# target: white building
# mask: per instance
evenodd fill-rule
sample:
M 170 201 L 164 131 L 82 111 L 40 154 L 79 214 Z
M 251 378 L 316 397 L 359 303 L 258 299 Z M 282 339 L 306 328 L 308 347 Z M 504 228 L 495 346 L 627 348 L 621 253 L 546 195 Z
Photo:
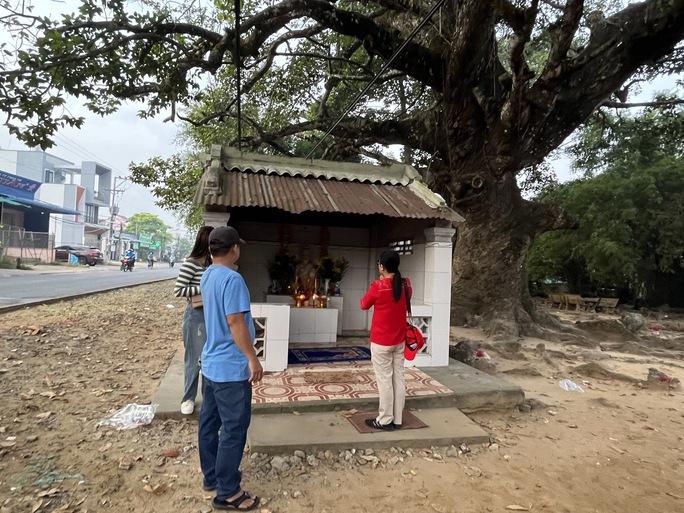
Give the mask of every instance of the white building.
M 42 183 L 35 195 L 36 199 L 62 207 L 67 210 L 78 211 L 81 215 L 54 214 L 50 216 L 49 234 L 54 235 L 54 246 L 71 244 L 86 245 L 103 249 L 101 243 L 102 235 L 108 231 L 109 227 L 99 223 L 100 209 L 109 207 L 112 182 L 111 169 L 92 161 L 81 162 L 80 168 L 71 162 L 44 151 L 36 150 L 0 150 L 0 170 L 5 172 Z
M 249 287 L 253 303 L 252 313 L 258 328 L 257 349 L 267 371 L 281 371 L 288 365 L 288 349 L 305 346 L 337 347 L 340 337 L 365 335 L 370 327 L 371 316 L 359 308 L 360 299 L 377 275 L 377 258 L 384 249 L 393 247 L 402 254 L 401 270 L 413 283 L 413 320 L 426 336 L 426 346 L 411 364 L 419 366 L 448 366 L 452 260 L 452 242 L 455 224 L 464 220 L 422 182 L 416 170 L 409 166 L 399 165 L 387 167 L 275 157 L 238 152 L 228 147 L 214 146 L 205 168 L 195 201 L 203 207 L 205 225 L 233 225 L 248 243 L 242 250 L 239 269 Z M 302 259 L 317 259 L 322 253 L 334 258 L 343 257 L 351 264 L 340 285 L 342 295 L 330 298 L 326 308 L 295 307 L 290 297 L 270 295 L 268 264 L 283 248 Z

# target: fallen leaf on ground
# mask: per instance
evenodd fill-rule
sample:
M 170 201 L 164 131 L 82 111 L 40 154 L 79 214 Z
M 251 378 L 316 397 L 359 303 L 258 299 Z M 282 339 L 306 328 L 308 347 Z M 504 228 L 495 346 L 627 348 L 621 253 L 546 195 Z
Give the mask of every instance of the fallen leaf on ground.
M 163 457 L 174 458 L 178 457 L 180 455 L 180 451 L 176 448 L 168 448 L 170 449 L 165 449 L 161 454 Z
M 31 513 L 35 513 L 40 510 L 42 506 L 44 501 L 41 498 L 39 501 L 35 502 L 32 506 Z
M 515 504 L 511 505 L 506 506 L 506 510 L 513 511 L 529 511 L 529 508 L 528 508 Z
M 48 411 L 36 415 L 36 418 L 42 420 L 49 418 L 53 413 L 54 412 Z
M 104 452 L 111 448 L 112 447 L 112 443 L 107 443 L 98 449 L 99 452 Z
M 146 484 L 143 489 L 147 492 L 150 493 L 157 495 L 161 495 L 167 491 L 168 487 L 167 485 L 162 483 L 163 484 L 158 484 L 153 486 Z
M 666 492 L 666 496 L 667 495 L 676 499 L 684 500 L 684 496 L 681 496 L 671 492 Z
M 55 495 L 60 492 L 59 488 L 54 488 L 38 493 L 36 497 L 41 498 Z
M 626 452 L 627 451 L 618 448 L 612 445 L 608 444 L 608 447 L 613 450 L 621 454 L 625 454 Z

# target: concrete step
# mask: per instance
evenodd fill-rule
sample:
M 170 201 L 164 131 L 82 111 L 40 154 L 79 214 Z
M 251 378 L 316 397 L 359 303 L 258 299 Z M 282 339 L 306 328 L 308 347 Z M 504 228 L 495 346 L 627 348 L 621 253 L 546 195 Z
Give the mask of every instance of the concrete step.
M 454 407 L 426 409 L 412 412 L 421 420 L 427 424 L 428 428 L 400 430 L 360 434 L 340 412 L 315 412 L 300 414 L 253 414 L 252 421 L 248 436 L 248 442 L 252 452 L 275 454 L 291 453 L 298 449 L 310 451 L 326 450 L 337 451 L 355 448 L 367 448 L 380 449 L 393 447 L 418 448 L 437 446 L 457 445 L 461 443 L 483 443 L 489 441 L 489 434 Z
M 524 394 L 521 388 L 495 376 L 490 376 L 471 367 L 451 359 L 448 367 L 420 369 L 451 390 L 451 393 L 432 395 L 407 397 L 406 407 L 410 409 L 457 408 L 466 412 L 515 408 L 524 401 Z M 253 412 L 262 414 L 325 412 L 331 412 L 355 409 L 362 411 L 377 408 L 377 398 L 351 398 L 325 401 L 303 401 L 257 404 L 253 405 Z M 156 416 L 161 419 L 182 417 L 179 410 L 183 389 L 183 370 L 182 351 L 178 351 L 161 382 L 152 402 L 158 405 Z M 198 399 L 196 411 L 199 411 L 201 395 Z

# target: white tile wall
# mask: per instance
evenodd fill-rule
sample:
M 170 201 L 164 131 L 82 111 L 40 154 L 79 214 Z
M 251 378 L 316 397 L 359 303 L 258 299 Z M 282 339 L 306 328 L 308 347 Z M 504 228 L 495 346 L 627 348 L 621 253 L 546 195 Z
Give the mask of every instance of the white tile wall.
M 414 245 L 414 254 L 402 256 L 401 272 L 412 280 L 414 291 L 414 315 L 432 316 L 432 329 L 433 343 L 432 356 L 419 355 L 413 364 L 420 366 L 447 365 L 450 310 L 451 244 L 444 242 L 430 242 Z M 369 330 L 371 315 L 360 310 L 359 304 L 371 281 L 376 279 L 376 259 L 382 250 L 377 248 L 371 249 L 339 247 L 331 246 L 328 251 L 332 257 L 345 256 L 350 262 L 350 267 L 341 285 L 344 302 L 344 308 L 338 320 L 336 311 L 330 310 L 331 321 L 341 322 L 340 330 L 357 332 Z M 271 357 L 272 346 L 267 347 L 266 364 L 270 366 L 270 371 L 287 364 L 287 341 L 314 342 L 316 340 L 303 340 L 317 337 L 320 342 L 334 342 L 338 329 L 333 330 L 328 322 L 314 317 L 310 319 L 304 314 L 306 326 L 312 326 L 311 332 L 305 332 L 289 322 L 290 316 L 288 312 L 287 330 L 270 330 L 275 350 L 275 356 Z M 253 301 L 264 302 L 270 282 L 266 266 L 279 249 L 279 244 L 254 242 L 244 246 L 239 264 L 239 270 L 247 282 Z M 280 326 L 283 321 L 274 321 Z M 288 333 L 291 325 L 293 332 Z
M 294 344 L 299 343 L 334 343 L 337 338 L 337 311 L 332 309 L 294 308 L 290 310 L 290 343 Z

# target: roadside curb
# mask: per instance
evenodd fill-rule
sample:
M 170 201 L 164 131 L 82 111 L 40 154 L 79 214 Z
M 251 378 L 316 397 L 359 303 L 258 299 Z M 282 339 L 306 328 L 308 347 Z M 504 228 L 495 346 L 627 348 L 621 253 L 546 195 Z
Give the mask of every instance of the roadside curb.
M 76 299 L 92 295 L 96 295 L 121 289 L 136 287 L 167 281 L 175 280 L 177 278 L 159 278 L 147 282 L 124 285 L 119 285 L 95 291 L 81 293 L 34 301 L 14 305 L 0 306 L 0 315 L 6 313 L 27 308 L 43 305 L 52 304 L 68 300 Z

